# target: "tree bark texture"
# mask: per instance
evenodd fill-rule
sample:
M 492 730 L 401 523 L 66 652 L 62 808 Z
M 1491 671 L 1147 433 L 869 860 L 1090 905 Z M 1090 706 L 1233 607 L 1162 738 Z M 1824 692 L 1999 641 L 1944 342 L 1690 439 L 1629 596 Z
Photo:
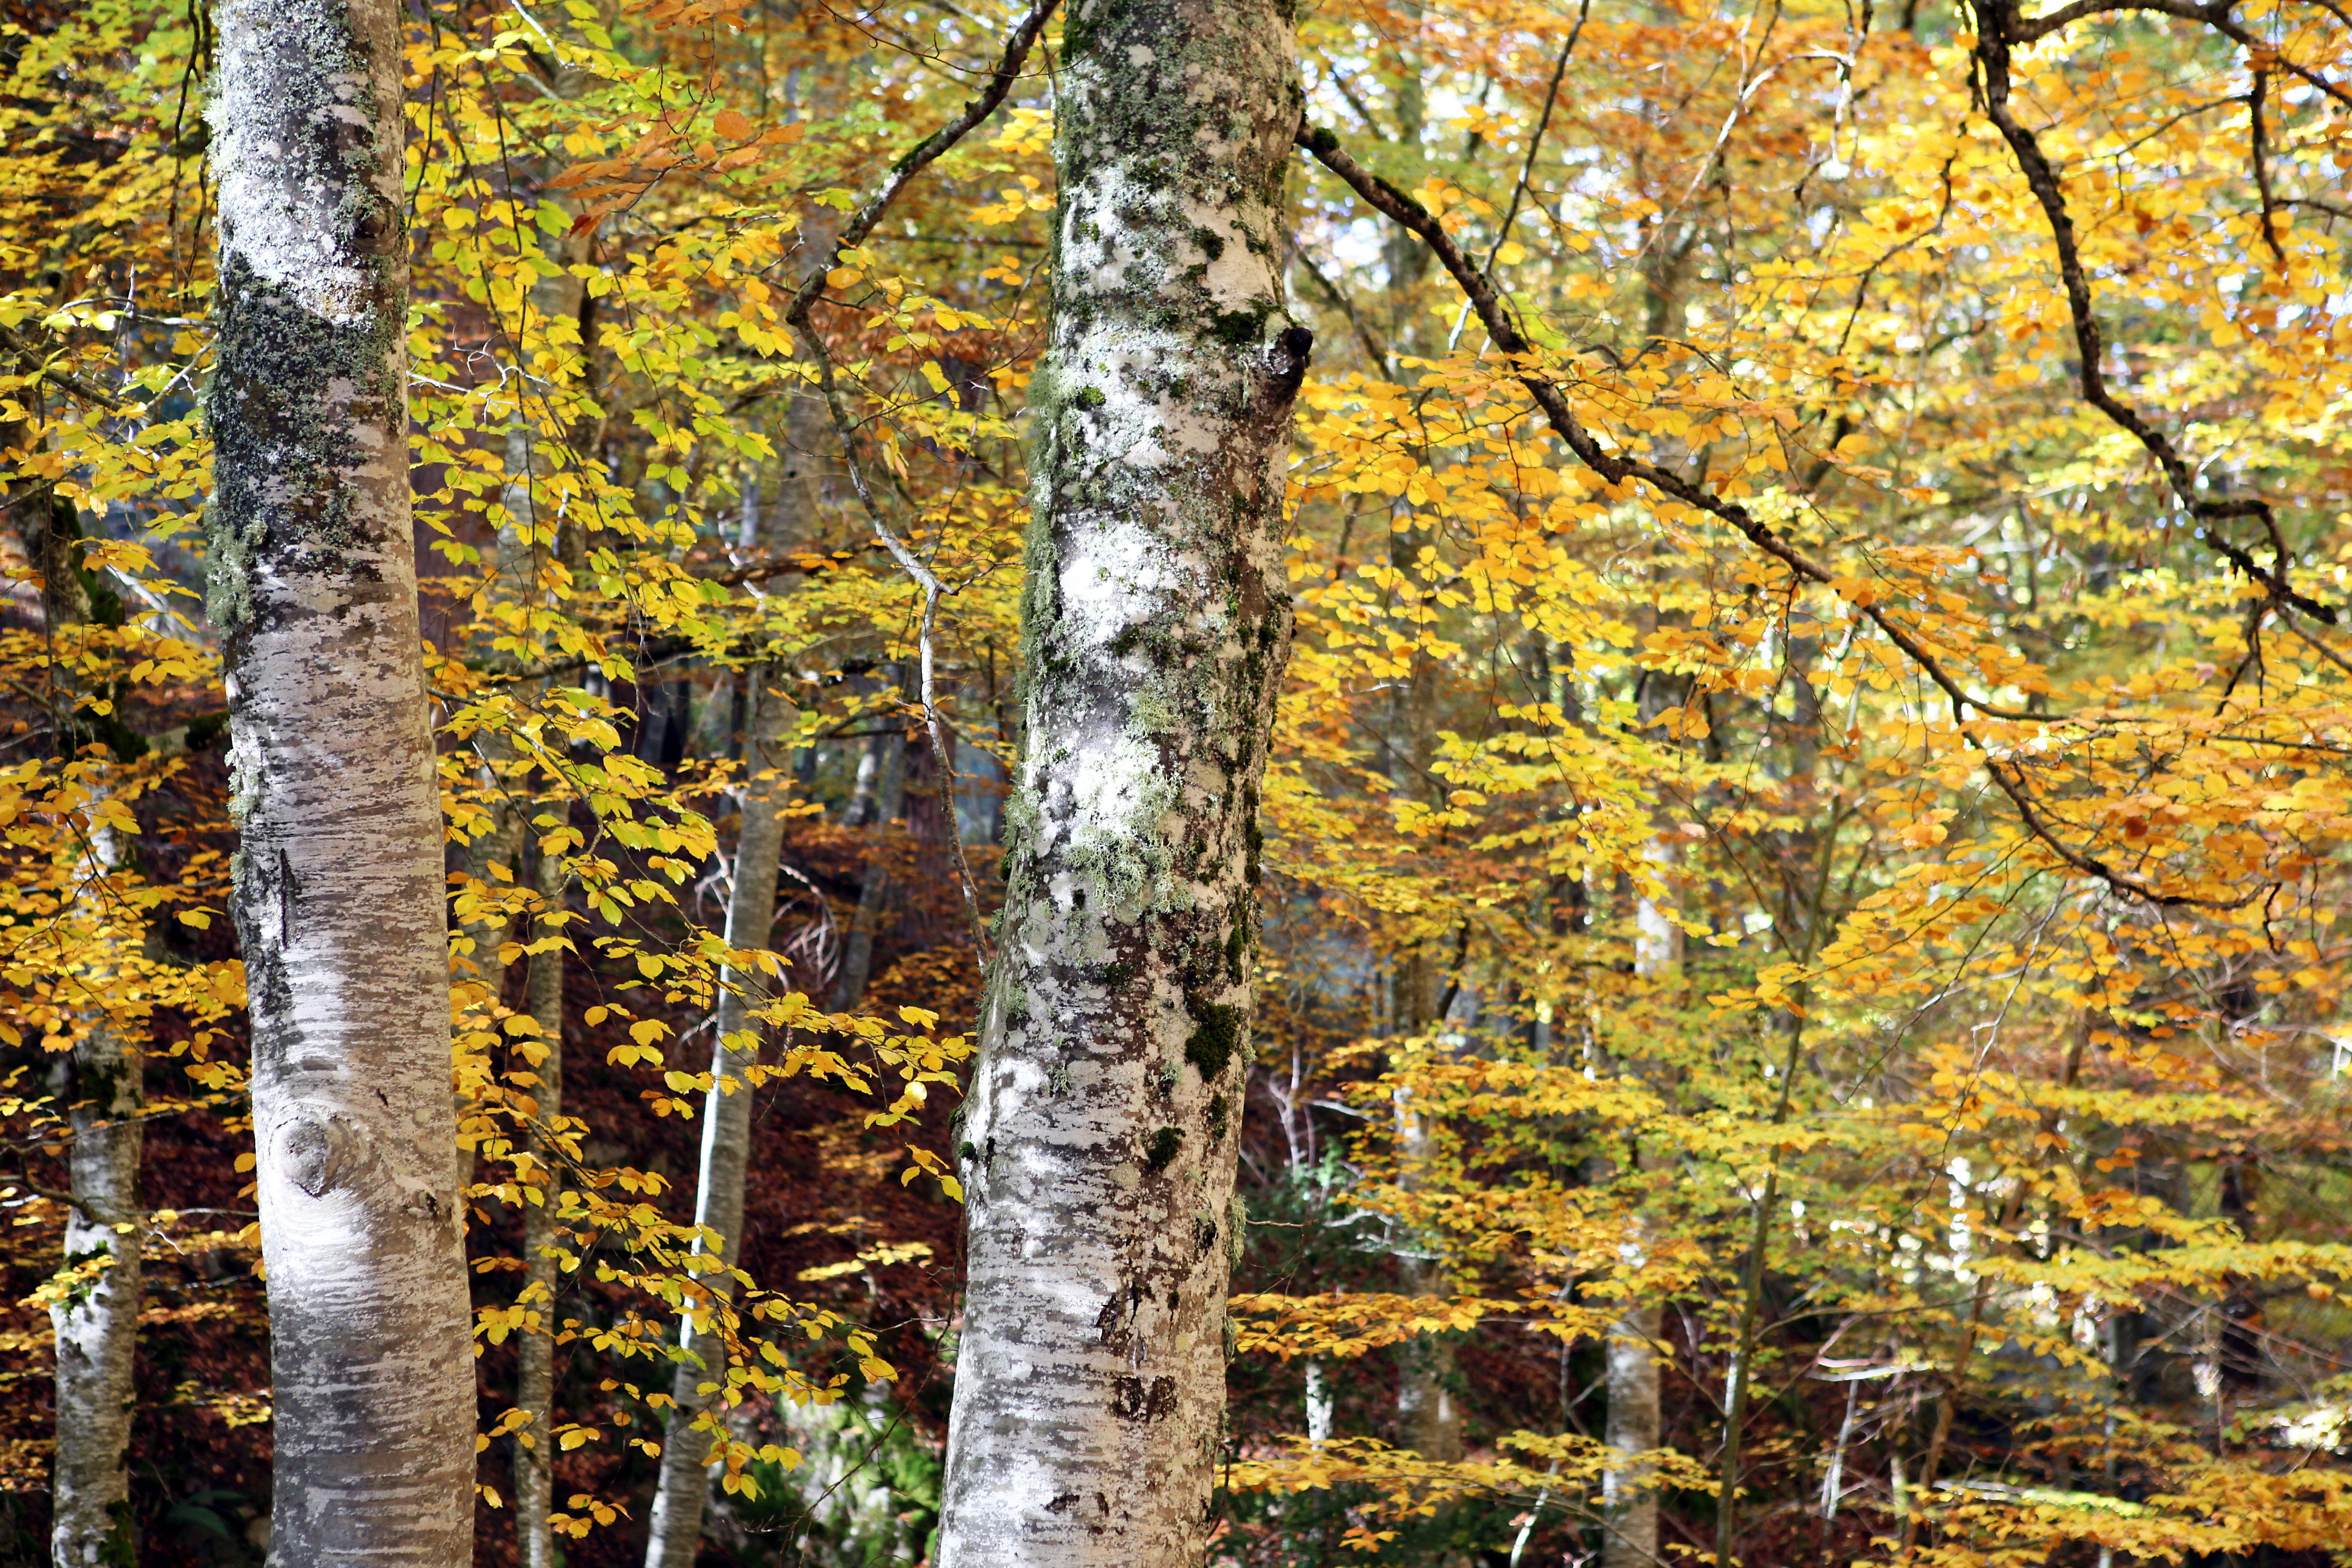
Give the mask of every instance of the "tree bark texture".
M 760 999 L 767 977 L 757 972 L 726 972 L 716 1019 L 712 1087 L 706 1099 L 695 1218 L 720 1237 L 719 1262 L 731 1270 L 740 1254 L 753 1094 L 745 1073 L 757 1060 L 759 1024 L 750 1014 Z M 762 667 L 749 672 L 756 705 L 747 746 L 740 834 L 726 936 L 730 946 L 764 949 L 771 940 L 785 806 L 792 786 L 784 737 L 792 731 L 792 704 L 770 684 L 778 672 Z M 716 1333 L 698 1329 L 689 1315 L 680 1332 L 688 1357 L 677 1367 L 671 1394 L 676 1403 L 665 1441 L 647 1544 L 646 1568 L 691 1568 L 698 1548 L 709 1486 L 709 1434 L 693 1429 L 693 1421 L 710 1406 L 726 1370 L 726 1347 Z M 719 1296 L 731 1295 L 732 1286 L 722 1274 L 710 1281 Z
M 138 1207 L 137 1189 L 142 1139 L 140 1052 L 101 1022 L 76 1049 L 70 1178 L 75 1205 L 68 1214 L 64 1246 L 67 1264 L 109 1258 L 104 1273 L 51 1310 L 56 1345 L 52 1556 L 56 1568 L 130 1568 L 135 1559 L 126 1452 L 132 1420 L 133 1369 L 140 1309 L 144 1216 Z M 100 831 L 101 857 L 114 835 Z
M 1258 788 L 1292 622 L 1278 543 L 1293 404 L 1313 338 L 1287 317 L 1276 278 L 1286 144 L 1300 113 L 1291 11 L 1272 0 L 1081 0 L 1069 10 L 1057 103 L 1058 217 L 1049 357 L 1029 391 L 1036 431 L 1024 612 L 1024 750 L 1007 816 L 1006 900 L 958 1158 L 968 1194 L 969 1279 L 945 1478 L 940 1568 L 1171 1568 L 1201 1561 L 1223 1402 L 1228 1261 L 1241 1222 L 1232 1202 L 1257 942 Z
M 270 1563 L 281 1568 L 459 1568 L 472 1560 L 475 1379 L 456 1193 L 442 829 L 420 652 L 408 479 L 399 13 L 393 0 L 223 0 L 213 121 L 220 233 L 217 362 L 206 405 L 217 458 L 210 522 L 211 614 L 223 637 L 232 721 L 232 809 L 240 828 L 235 905 L 251 1003 L 254 1131 L 272 1337 L 275 1472 Z

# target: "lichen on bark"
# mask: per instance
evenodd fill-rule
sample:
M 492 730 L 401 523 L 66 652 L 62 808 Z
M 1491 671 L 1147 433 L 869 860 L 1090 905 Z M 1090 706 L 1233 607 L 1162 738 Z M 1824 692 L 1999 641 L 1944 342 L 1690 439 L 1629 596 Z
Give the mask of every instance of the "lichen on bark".
M 1049 356 L 1029 389 L 1034 446 L 1021 686 L 1026 739 L 1007 812 L 1006 898 L 960 1155 L 970 1208 L 971 1269 L 944 1497 L 941 1568 L 1007 1563 L 1160 1568 L 1200 1560 L 1222 1407 L 1235 1141 L 1229 1135 L 1245 1070 L 1255 942 L 1257 789 L 1292 622 L 1278 544 L 1292 408 L 1312 336 L 1289 317 L 1276 269 L 1285 160 L 1299 106 L 1290 14 L 1276 4 L 1080 0 L 1069 11 L 1055 152 L 1061 183 Z

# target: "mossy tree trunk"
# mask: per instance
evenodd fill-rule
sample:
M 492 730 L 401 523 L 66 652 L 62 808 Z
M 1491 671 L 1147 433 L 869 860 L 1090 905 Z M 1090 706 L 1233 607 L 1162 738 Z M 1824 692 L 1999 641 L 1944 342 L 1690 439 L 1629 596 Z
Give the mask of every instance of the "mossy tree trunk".
M 1313 339 L 1286 315 L 1276 278 L 1285 155 L 1300 114 L 1291 12 L 1273 0 L 1080 0 L 1068 14 L 1055 147 L 1060 198 L 1049 357 L 1030 390 L 1035 426 L 1023 656 L 1024 748 L 1007 817 L 1006 900 L 958 1159 L 968 1194 L 970 1264 L 943 1500 L 940 1568 L 1171 1568 L 1201 1561 L 1223 1402 L 1228 1264 L 1241 1220 L 1232 1203 L 1257 943 L 1258 789 L 1292 623 L 1279 539 L 1293 403 Z
M 468 1301 L 450 1152 L 454 1142 L 442 826 L 420 649 L 407 454 L 402 68 L 394 0 L 226 0 L 216 8 L 217 70 L 212 116 L 220 240 L 217 351 L 206 411 L 217 454 L 210 526 L 213 618 L 223 636 L 232 731 L 232 810 L 240 826 L 235 910 L 250 995 L 254 1139 L 271 1327 L 275 1468 L 271 1563 L 311 1568 L 459 1568 L 471 1563 L 475 1415 Z

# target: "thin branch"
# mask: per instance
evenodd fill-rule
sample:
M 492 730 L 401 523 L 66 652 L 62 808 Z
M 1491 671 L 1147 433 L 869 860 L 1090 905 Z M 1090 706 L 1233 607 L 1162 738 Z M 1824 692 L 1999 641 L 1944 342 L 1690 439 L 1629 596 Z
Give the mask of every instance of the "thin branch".
M 842 396 L 831 352 L 810 316 L 842 254 L 862 243 L 912 179 L 988 119 L 1009 94 L 1057 0 L 1038 0 L 1009 37 L 999 62 L 981 94 L 967 103 L 958 116 L 904 154 L 860 205 L 818 264 L 813 266 L 793 295 L 784 317 L 808 346 L 817 366 L 820 389 L 843 451 L 848 476 L 877 540 L 924 595 L 919 635 L 919 698 L 941 776 L 950 840 L 978 960 L 985 967 L 992 952 L 953 804 L 956 775 L 947 743 L 947 730 L 937 703 L 934 679 L 936 620 L 939 602 L 947 591 L 928 565 L 898 536 L 874 496 L 856 454 L 856 426 Z
M 2272 186 L 2267 158 L 2268 143 L 2263 109 L 2269 72 L 2259 67 L 2252 71 L 2251 87 L 2248 95 L 2252 168 L 2259 196 L 2263 240 L 2277 263 L 2284 268 L 2286 260 L 2275 227 L 2275 215 L 2278 204 Z
M 1296 141 L 1373 206 L 1423 239 L 1463 289 L 1498 350 L 1518 363 L 1517 378 L 1573 454 L 1612 487 L 1637 480 L 1729 524 L 1797 576 L 1822 586 L 1832 586 L 1836 574 L 1781 537 L 1769 523 L 1683 476 L 1647 461 L 1609 451 L 1578 419 L 1559 387 L 1540 368 L 1539 354 L 1515 326 L 1492 280 L 1416 199 L 1365 168 L 1345 151 L 1328 130 L 1302 125 Z M 1969 709 L 1990 717 L 2045 725 L 2062 716 L 1999 707 L 1969 695 L 1930 650 L 1879 606 L 1845 601 L 1884 632 L 1951 701 L 1957 712 Z
M 1579 14 L 1558 58 L 1548 86 L 1541 113 L 1528 142 L 1528 145 L 1508 204 L 1486 258 L 1485 267 L 1490 273 L 1508 237 L 1528 190 L 1534 167 L 1556 105 L 1557 97 L 1564 72 L 1590 14 L 1591 0 L 1580 0 Z M 1466 302 L 1448 339 L 1447 351 L 1451 353 L 1466 321 L 1468 307 Z
M 87 402 L 94 404 L 109 412 L 120 412 L 126 406 L 119 398 L 67 372 L 54 368 L 53 359 L 44 359 L 37 347 L 8 327 L 0 324 L 0 346 L 26 364 L 33 380 L 50 384 Z
M 979 96 L 969 101 L 956 118 L 922 141 L 896 162 L 844 226 L 823 264 L 814 267 L 794 294 L 785 314 L 788 321 L 804 329 L 808 311 L 825 287 L 825 279 L 843 251 L 856 247 L 870 234 L 897 197 L 912 179 L 991 116 L 1010 93 L 1031 50 L 1058 0 L 1038 0 L 1008 39 L 1000 61 Z
M 1798 577 L 1828 588 L 1887 637 L 1950 701 L 1957 721 L 1971 710 L 1983 716 L 2040 725 L 2064 721 L 2064 716 L 2001 708 L 1972 696 L 1918 638 L 1875 604 L 1862 603 L 1836 588 L 1836 575 L 1738 503 L 1710 492 L 1703 484 L 1650 462 L 1611 451 L 1577 418 L 1559 388 L 1542 370 L 1539 354 L 1514 325 L 1492 280 L 1419 201 L 1356 163 L 1328 130 L 1302 124 L 1295 140 L 1371 205 L 1423 239 L 1465 292 L 1497 348 L 1517 363 L 1517 378 L 1572 453 L 1612 487 L 1636 480 L 1726 522 Z M 1984 743 L 1970 735 L 1969 743 L 1983 752 L 1997 783 L 2021 808 L 2021 818 L 2030 833 L 2071 867 L 2098 878 L 2117 890 L 2166 906 L 2238 908 L 2256 897 L 2228 901 L 2161 892 L 2063 843 L 2044 822 L 2021 786 L 2002 774 Z
M 2011 37 L 2028 30 L 2018 26 L 2012 0 L 1977 0 L 1980 23 L 1975 54 L 1981 71 L 1985 113 L 2008 142 L 2028 185 L 2042 210 L 2056 251 L 2078 350 L 2078 379 L 2084 396 L 2157 460 L 2184 510 L 2198 521 L 2212 525 L 2236 518 L 2253 518 L 2262 524 L 2275 553 L 2272 568 L 2258 566 L 2249 552 L 2222 538 L 2212 526 L 2200 531 L 2209 545 L 2271 593 L 2273 598 L 2330 626 L 2338 622 L 2336 610 L 2294 589 L 2287 581 L 2288 552 L 2271 505 L 2263 499 L 2200 500 L 2197 475 L 2169 437 L 2108 388 L 2103 366 L 2104 341 L 2063 187 L 2036 135 L 2016 118 L 2011 108 Z
M 2020 17 L 2011 10 L 2003 20 L 2002 46 L 2032 44 L 2087 16 L 2133 11 L 2154 13 L 2202 23 L 2232 40 L 2254 58 L 2270 57 L 2283 68 L 2350 108 L 2352 92 L 2312 68 L 2277 56 L 2271 46 L 2229 17 L 2237 0 L 2213 0 L 2201 5 L 2188 0 L 2076 0 L 2057 11 L 2038 18 Z

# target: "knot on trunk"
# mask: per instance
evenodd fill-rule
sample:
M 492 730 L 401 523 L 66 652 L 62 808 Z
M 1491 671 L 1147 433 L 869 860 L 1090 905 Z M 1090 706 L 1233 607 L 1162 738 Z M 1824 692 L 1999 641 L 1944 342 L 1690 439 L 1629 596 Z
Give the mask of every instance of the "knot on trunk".
M 282 1124 L 277 1138 L 278 1165 L 292 1183 L 312 1197 L 321 1197 L 333 1189 L 352 1186 L 365 1160 L 365 1133 L 357 1123 L 343 1116 L 301 1113 Z
M 1295 395 L 1308 366 L 1314 338 L 1312 331 L 1303 326 L 1292 325 L 1279 333 L 1267 350 L 1266 367 L 1268 376 L 1286 396 Z

